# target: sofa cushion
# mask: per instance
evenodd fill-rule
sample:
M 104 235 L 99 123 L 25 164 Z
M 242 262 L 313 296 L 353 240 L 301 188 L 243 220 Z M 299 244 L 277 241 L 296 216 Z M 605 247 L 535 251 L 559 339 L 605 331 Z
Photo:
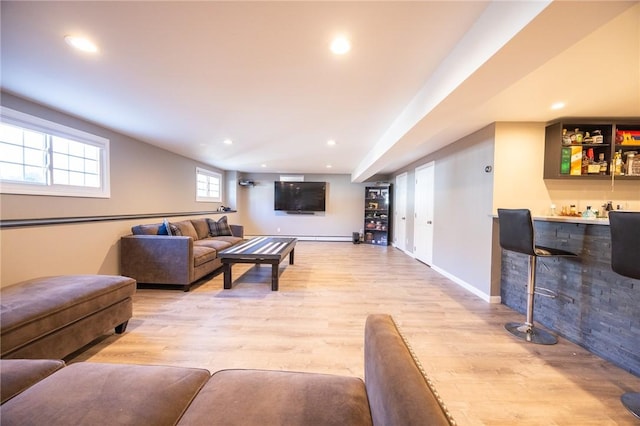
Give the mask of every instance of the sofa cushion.
M 223 241 L 233 245 L 237 244 L 243 241 L 243 238 L 234 236 L 218 236 L 209 238 L 218 241 Z
M 215 251 L 220 251 L 232 246 L 232 243 L 227 241 L 221 240 L 217 238 L 208 238 L 194 242 L 194 246 L 208 247 L 217 250 Z
M 195 228 L 190 220 L 185 220 L 183 221 L 173 222 L 170 224 L 175 226 L 179 232 L 178 234 L 172 234 L 174 235 L 178 235 L 191 237 L 194 241 L 198 239 L 198 235 Z M 173 232 L 173 227 L 172 230 Z
M 207 218 L 200 218 L 196 219 L 192 219 L 191 221 L 196 231 L 198 238 L 198 240 L 203 239 L 208 237 L 210 232 L 209 227 L 207 220 Z
M 37 278 L 1 288 L 0 325 L 1 352 L 3 356 L 52 332 L 113 305 L 120 301 L 131 298 L 135 294 L 136 282 L 133 278 L 111 275 L 65 275 L 61 276 Z
M 0 414 L 3 424 L 28 425 L 175 425 L 194 397 L 210 377 L 209 371 L 201 369 L 158 366 L 149 366 L 82 362 L 69 365 L 32 386 L 0 406 Z
M 227 220 L 227 215 L 221 217 L 218 221 L 211 219 L 207 219 L 209 227 L 210 232 L 210 236 L 214 237 L 219 236 L 229 236 L 233 235 L 230 227 Z
M 197 267 L 211 261 L 215 260 L 217 256 L 217 251 L 212 248 L 204 246 L 200 246 L 194 245 L 193 249 L 194 263 L 194 267 Z
M 40 359 L 36 360 L 30 359 L 4 359 L 0 361 L 0 404 L 3 403 L 54 372 L 65 366 L 64 362 L 60 360 L 50 360 Z
M 316 426 L 331 425 L 341 426 L 368 425 L 372 424 L 364 383 L 358 378 L 309 373 L 257 370 L 224 370 L 215 373 L 194 400 L 189 409 L 180 421 L 179 425 L 290 425 L 312 425 Z

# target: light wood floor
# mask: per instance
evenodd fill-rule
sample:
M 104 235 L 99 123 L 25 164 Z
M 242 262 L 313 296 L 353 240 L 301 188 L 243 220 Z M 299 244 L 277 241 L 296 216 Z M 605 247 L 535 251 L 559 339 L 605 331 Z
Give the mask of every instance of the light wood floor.
M 503 328 L 504 322 L 521 320 L 521 315 L 502 305 L 488 304 L 409 256 L 394 248 L 331 242 L 298 242 L 295 251 L 295 265 L 281 264 L 280 292 L 270 291 L 270 266 L 235 265 L 233 290 L 223 290 L 222 275 L 215 276 L 187 293 L 177 290 L 138 290 L 134 300 L 134 314 L 124 335 L 109 335 L 70 360 L 115 363 L 159 364 L 207 368 L 211 371 L 232 368 L 280 369 L 363 376 L 363 329 L 366 316 L 371 313 L 388 313 L 394 316 L 459 425 L 631 425 L 640 423 L 620 405 L 619 395 L 628 390 L 640 391 L 640 379 L 564 340 L 553 346 L 529 345 L 512 337 Z

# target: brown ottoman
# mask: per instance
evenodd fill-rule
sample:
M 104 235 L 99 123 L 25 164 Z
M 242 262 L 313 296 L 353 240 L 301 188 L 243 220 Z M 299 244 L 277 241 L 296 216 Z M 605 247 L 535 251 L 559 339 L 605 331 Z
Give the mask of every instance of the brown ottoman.
M 224 370 L 215 373 L 195 399 L 188 410 L 180 421 L 179 425 L 215 425 L 236 426 L 253 425 L 285 425 L 344 426 L 371 425 L 372 422 L 364 382 L 359 378 L 310 373 L 258 370 Z
M 54 372 L 64 367 L 64 362 L 60 360 L 33 360 L 25 359 L 15 360 L 11 359 L 9 360 L 0 360 L 0 404 L 4 404 L 3 403 Z
M 128 277 L 109 275 L 67 275 L 33 279 L 5 287 L 0 289 L 0 358 L 40 358 L 61 359 L 86 345 L 113 327 L 118 334 L 124 332 L 127 322 L 132 317 L 132 298 L 136 289 L 136 281 Z

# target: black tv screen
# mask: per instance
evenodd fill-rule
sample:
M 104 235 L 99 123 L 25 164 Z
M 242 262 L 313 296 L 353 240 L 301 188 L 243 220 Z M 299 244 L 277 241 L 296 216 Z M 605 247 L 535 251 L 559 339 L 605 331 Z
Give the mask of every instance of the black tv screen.
M 276 181 L 274 184 L 275 188 L 274 193 L 274 208 L 276 211 L 307 212 L 325 212 L 325 196 L 326 182 L 294 182 Z

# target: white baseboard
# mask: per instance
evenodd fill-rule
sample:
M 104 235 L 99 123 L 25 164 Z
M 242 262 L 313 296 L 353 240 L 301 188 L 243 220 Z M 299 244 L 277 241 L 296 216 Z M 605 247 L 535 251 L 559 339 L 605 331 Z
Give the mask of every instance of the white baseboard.
M 496 303 L 498 304 L 501 303 L 501 296 L 491 296 L 481 291 L 475 287 L 461 279 L 434 265 L 431 265 L 432 269 L 451 280 L 466 290 L 481 298 L 483 300 L 491 304 Z
M 287 235 L 283 235 L 279 234 L 277 235 L 245 235 L 244 238 L 246 239 L 258 237 L 268 237 L 291 238 L 295 238 L 300 241 L 317 241 L 340 242 L 352 242 L 352 236 L 309 236 Z

